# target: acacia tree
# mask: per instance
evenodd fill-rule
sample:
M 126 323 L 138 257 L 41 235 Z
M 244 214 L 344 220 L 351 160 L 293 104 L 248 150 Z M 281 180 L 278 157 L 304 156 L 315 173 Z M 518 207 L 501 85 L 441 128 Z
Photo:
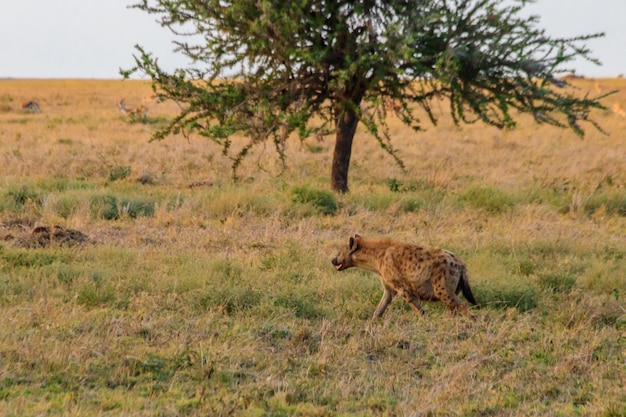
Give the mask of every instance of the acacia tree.
M 331 175 L 331 189 L 340 192 L 348 192 L 348 171 L 355 132 L 360 121 L 386 151 L 400 164 L 387 130 L 385 104 L 393 102 L 401 120 L 416 130 L 422 126 L 417 110 L 422 109 L 434 125 L 438 117 L 430 108 L 436 99 L 449 103 L 449 112 L 456 124 L 480 121 L 501 128 L 515 127 L 514 116 L 523 113 L 531 114 L 536 122 L 570 128 L 580 135 L 584 133 L 578 121 L 587 121 L 600 129 L 589 117 L 590 110 L 603 107 L 597 98 L 579 97 L 562 88 L 567 83 L 554 77 L 570 69 L 564 65 L 578 57 L 595 62 L 584 42 L 604 34 L 587 35 L 566 39 L 549 37 L 538 25 L 537 16 L 524 17 L 520 12 L 530 0 L 293 0 L 143 0 L 134 7 L 158 16 L 160 24 L 176 33 L 176 51 L 192 59 L 194 65 L 168 73 L 160 67 L 156 58 L 137 45 L 136 67 L 120 72 L 126 77 L 138 71 L 152 78 L 152 88 L 161 99 L 171 99 L 180 104 L 181 112 L 168 126 L 155 134 L 155 140 L 177 133 L 195 133 L 216 142 L 233 161 L 233 173 L 255 145 L 270 142 L 284 164 L 286 138 L 295 131 L 301 139 L 314 135 L 336 135 Z M 244 147 L 233 152 L 231 136 L 236 133 L 250 138 Z

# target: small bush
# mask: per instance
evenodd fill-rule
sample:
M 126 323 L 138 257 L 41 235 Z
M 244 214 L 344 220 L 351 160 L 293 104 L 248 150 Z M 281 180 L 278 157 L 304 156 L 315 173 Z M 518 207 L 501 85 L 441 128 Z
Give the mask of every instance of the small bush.
M 93 217 L 102 219 L 107 220 L 115 220 L 119 218 L 120 214 L 118 207 L 118 201 L 117 197 L 110 195 L 99 195 L 91 198 L 90 203 L 90 211 Z
M 99 195 L 91 198 L 90 203 L 90 210 L 93 217 L 108 220 L 118 220 L 123 213 L 131 218 L 146 217 L 152 217 L 155 212 L 155 201 L 147 199 L 133 199 L 125 198 L 120 200 L 116 196 L 110 195 Z
M 116 166 L 118 167 L 113 167 L 109 172 L 109 180 L 113 182 L 114 181 L 121 180 L 127 178 L 132 172 L 132 170 L 130 166 Z
M 122 212 L 132 218 L 145 217 L 150 217 L 154 216 L 155 210 L 155 205 L 154 201 L 146 199 L 125 199 L 121 201 L 121 208 Z
M 58 215 L 66 219 L 68 218 L 77 212 L 80 205 L 80 201 L 76 197 L 75 195 L 62 195 L 54 205 L 54 209 Z
M 30 202 L 38 206 L 41 206 L 43 198 L 40 192 L 34 188 L 30 186 L 26 185 L 20 185 L 22 186 L 12 187 L 7 191 L 6 196 L 8 201 L 12 203 L 16 208 L 20 208 Z
M 332 215 L 336 213 L 338 209 L 338 205 L 334 195 L 329 191 L 312 189 L 305 186 L 295 188 L 293 192 L 293 201 L 300 204 L 311 205 L 321 214 L 326 215 Z

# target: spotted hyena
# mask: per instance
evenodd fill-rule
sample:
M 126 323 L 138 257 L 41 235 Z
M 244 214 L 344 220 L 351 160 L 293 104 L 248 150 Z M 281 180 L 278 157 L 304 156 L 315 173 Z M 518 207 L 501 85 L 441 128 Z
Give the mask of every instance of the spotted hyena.
M 349 238 L 349 243 L 341 248 L 332 262 L 339 272 L 354 266 L 380 275 L 384 293 L 373 315 L 373 319 L 381 317 L 396 294 L 401 295 L 422 318 L 425 314 L 418 300 L 438 300 L 446 304 L 451 312 L 461 309 L 464 314 L 473 319 L 466 303 L 457 295 L 461 292 L 470 303 L 477 304 L 470 288 L 466 267 L 454 254 L 444 249 L 397 242 L 387 239 L 364 238 L 358 235 Z

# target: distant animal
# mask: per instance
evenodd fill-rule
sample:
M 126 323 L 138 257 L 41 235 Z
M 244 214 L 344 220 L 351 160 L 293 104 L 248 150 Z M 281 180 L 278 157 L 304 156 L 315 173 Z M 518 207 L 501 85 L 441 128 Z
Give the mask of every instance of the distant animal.
M 401 101 L 395 99 L 389 98 L 385 98 L 383 102 L 383 104 L 385 111 L 387 115 L 400 115 L 404 113 L 404 109 L 402 104 Z
M 22 102 L 21 108 L 24 110 L 28 110 L 34 113 L 40 113 L 41 111 L 40 107 L 38 103 L 34 101 L 27 101 L 23 103 Z
M 372 320 L 381 317 L 396 294 L 400 295 L 421 318 L 426 314 L 418 301 L 442 301 L 453 315 L 458 308 L 471 319 L 475 319 L 467 305 L 457 294 L 461 293 L 471 304 L 477 304 L 471 289 L 465 264 L 452 252 L 439 248 L 398 242 L 388 239 L 373 238 L 366 239 L 357 234 L 350 238 L 347 245 L 341 247 L 337 255 L 331 262 L 339 272 L 354 267 L 375 273 L 380 276 L 384 293 L 373 315 Z
M 146 106 L 142 105 L 136 107 L 128 108 L 127 109 L 125 99 L 121 99 L 118 105 L 119 108 L 122 113 L 131 118 L 137 119 L 141 119 L 146 120 L 149 110 Z
M 611 108 L 612 111 L 616 114 L 624 118 L 626 117 L 626 112 L 625 112 L 620 104 L 621 103 L 615 102 Z

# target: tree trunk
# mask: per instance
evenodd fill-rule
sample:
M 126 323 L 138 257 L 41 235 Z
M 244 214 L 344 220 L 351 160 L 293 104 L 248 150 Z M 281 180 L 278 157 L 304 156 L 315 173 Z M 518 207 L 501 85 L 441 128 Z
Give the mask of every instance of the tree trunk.
M 358 123 L 358 117 L 354 110 L 351 106 L 345 106 L 342 115 L 338 117 L 337 124 L 337 129 L 335 147 L 333 157 L 331 177 L 331 186 L 332 190 L 342 193 L 348 192 L 348 174 L 353 140 Z

